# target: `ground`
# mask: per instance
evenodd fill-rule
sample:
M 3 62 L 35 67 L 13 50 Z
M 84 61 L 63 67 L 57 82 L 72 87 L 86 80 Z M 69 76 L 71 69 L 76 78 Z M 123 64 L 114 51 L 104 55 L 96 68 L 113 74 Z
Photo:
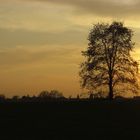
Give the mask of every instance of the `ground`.
M 70 139 L 79 139 L 83 138 L 86 140 L 94 139 L 97 140 L 101 140 L 105 139 L 109 140 L 132 139 L 132 140 L 136 139 L 140 139 L 140 100 L 117 101 L 100 100 L 96 101 L 68 101 L 34 102 L 6 102 L 0 104 L 0 140 L 6 139 L 25 140 L 30 139 L 34 139 L 45 140 L 43 139 L 51 140 L 56 139 L 60 140 L 65 139 L 65 140 Z

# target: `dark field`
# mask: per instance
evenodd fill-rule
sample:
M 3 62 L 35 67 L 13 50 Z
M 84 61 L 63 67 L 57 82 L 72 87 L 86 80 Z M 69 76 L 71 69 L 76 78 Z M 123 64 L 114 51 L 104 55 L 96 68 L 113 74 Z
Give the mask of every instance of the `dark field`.
M 53 139 L 66 139 L 64 140 L 71 139 L 78 139 L 82 138 L 86 140 L 95 139 L 95 140 L 102 139 L 113 140 L 118 139 L 116 140 L 124 139 L 122 140 L 132 139 L 132 140 L 136 139 L 140 139 L 140 100 L 134 101 L 130 100 L 126 101 L 111 101 L 103 100 L 101 101 L 67 101 L 43 102 L 25 103 L 21 102 L 17 103 L 1 103 L 0 106 L 0 140 L 7 139 L 19 139 L 17 140 L 25 139 L 23 140 L 30 139 L 37 139 L 41 140 L 46 139 L 50 140 Z

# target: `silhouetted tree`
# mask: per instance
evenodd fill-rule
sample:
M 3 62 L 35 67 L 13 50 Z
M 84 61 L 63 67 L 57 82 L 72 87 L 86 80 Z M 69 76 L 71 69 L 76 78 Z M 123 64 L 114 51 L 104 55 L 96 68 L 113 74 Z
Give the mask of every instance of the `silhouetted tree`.
M 92 93 L 91 94 L 90 92 L 89 99 L 92 100 L 94 96 Z
M 70 94 L 69 99 L 72 99 L 72 95 L 71 96 Z
M 78 93 L 77 95 L 77 100 L 81 99 L 80 98 L 80 95 Z
M 64 98 L 63 94 L 60 92 L 56 90 L 51 90 L 50 92 L 46 91 L 42 91 L 39 95 L 38 97 L 42 98 L 46 98 L 49 99 L 49 98 L 53 99 Z
M 34 97 L 30 97 L 30 95 L 25 95 L 27 96 L 23 96 L 20 98 L 23 102 L 24 101 L 34 100 L 35 98 Z
M 63 94 L 60 92 L 56 90 L 51 90 L 49 95 L 51 96 L 49 97 L 56 98 L 64 98 Z
M 120 90 L 121 83 L 124 83 L 130 87 L 129 89 L 136 93 L 138 86 L 137 80 L 138 68 L 138 62 L 134 61 L 130 54 L 134 47 L 134 43 L 132 42 L 132 38 L 133 34 L 132 30 L 126 27 L 124 27 L 123 23 L 119 22 L 114 22 L 111 24 L 105 24 L 103 23 L 94 25 L 92 30 L 90 31 L 89 36 L 88 38 L 89 42 L 87 50 L 82 52 L 82 55 L 86 57 L 86 61 L 81 64 L 80 76 L 81 78 L 81 85 L 82 87 L 92 91 L 94 89 L 98 90 L 98 86 L 101 89 L 102 86 L 108 86 L 109 91 L 108 95 L 109 99 L 113 99 L 114 93 L 114 87 L 118 87 Z
M 19 98 L 20 97 L 16 95 L 12 97 L 12 100 L 17 101 Z
M 43 98 L 48 98 L 49 94 L 49 92 L 47 91 L 42 91 L 39 95 L 38 97 Z
M 1 94 L 0 95 L 0 101 L 2 101 L 6 100 L 6 99 L 5 95 Z

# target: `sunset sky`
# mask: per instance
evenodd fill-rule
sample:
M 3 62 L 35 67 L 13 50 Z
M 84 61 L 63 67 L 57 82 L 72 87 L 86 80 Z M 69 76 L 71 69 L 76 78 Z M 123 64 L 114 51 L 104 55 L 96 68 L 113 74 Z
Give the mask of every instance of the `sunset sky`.
M 133 52 L 134 57 L 138 60 L 140 59 L 140 43 L 139 45 L 140 37 L 140 0 L 69 0 L 0 0 L 0 94 L 4 94 L 8 96 L 28 94 L 33 95 L 38 93 L 43 90 L 57 89 L 63 92 L 65 96 L 74 95 L 82 92 L 79 85 L 79 78 L 78 74 L 79 70 L 79 65 L 82 61 L 81 51 L 87 47 L 87 39 L 89 31 L 92 27 L 92 24 L 100 22 L 111 22 L 115 20 L 124 22 L 126 26 L 131 27 L 134 31 L 134 40 L 136 43 L 135 48 L 136 46 L 135 52 Z

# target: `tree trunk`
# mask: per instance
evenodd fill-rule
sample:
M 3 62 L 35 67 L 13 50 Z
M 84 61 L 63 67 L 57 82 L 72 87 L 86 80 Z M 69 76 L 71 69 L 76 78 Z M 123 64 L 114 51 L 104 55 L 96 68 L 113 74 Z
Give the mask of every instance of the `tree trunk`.
M 110 77 L 109 80 L 109 99 L 112 100 L 113 100 L 113 85 L 112 76 L 108 76 Z

